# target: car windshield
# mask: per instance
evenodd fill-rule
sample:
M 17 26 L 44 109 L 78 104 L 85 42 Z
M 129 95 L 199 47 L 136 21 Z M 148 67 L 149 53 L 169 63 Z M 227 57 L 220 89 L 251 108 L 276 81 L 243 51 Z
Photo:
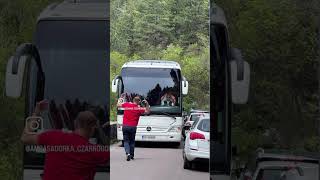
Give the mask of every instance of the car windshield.
M 202 119 L 198 124 L 197 129 L 198 129 L 205 132 L 210 132 L 210 120 L 208 119 Z
M 123 81 L 123 89 L 122 93 L 126 94 L 126 98 L 130 101 L 133 97 L 139 95 L 142 99 L 146 99 L 149 103 L 151 107 L 151 112 L 159 112 L 176 113 L 180 113 L 181 111 L 180 83 L 181 77 L 180 70 L 176 69 L 162 68 L 123 68 L 121 73 Z
M 202 114 L 193 114 L 192 116 L 191 114 L 190 121 L 194 121 L 197 120 L 202 116 L 204 115 Z
M 199 120 L 200 119 L 196 119 L 193 123 L 191 127 L 191 129 L 194 129 L 196 126 Z
M 258 175 L 257 180 L 297 180 L 301 177 L 296 169 L 280 168 L 273 168 L 269 169 L 261 169 Z

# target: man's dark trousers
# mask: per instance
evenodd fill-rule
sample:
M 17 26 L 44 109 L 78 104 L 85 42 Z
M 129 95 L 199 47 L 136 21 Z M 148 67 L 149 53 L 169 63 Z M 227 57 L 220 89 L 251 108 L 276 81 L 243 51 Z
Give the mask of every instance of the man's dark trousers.
M 122 130 L 123 132 L 124 147 L 126 154 L 130 154 L 130 155 L 134 156 L 135 140 L 136 131 L 137 127 L 133 126 L 123 126 Z

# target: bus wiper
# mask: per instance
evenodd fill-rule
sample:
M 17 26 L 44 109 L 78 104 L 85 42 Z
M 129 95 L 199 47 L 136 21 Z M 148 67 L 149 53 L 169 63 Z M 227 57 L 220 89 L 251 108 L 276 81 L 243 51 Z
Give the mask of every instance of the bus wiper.
M 174 119 L 176 119 L 176 117 L 168 113 L 162 112 L 160 111 L 153 114 L 159 113 L 163 115 L 165 115 Z

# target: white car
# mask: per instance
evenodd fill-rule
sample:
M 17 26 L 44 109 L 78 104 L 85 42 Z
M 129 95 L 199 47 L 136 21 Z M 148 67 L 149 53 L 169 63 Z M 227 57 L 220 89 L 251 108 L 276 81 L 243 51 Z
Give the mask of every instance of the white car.
M 186 135 L 192 125 L 193 125 L 194 121 L 198 120 L 199 118 L 204 116 L 208 114 L 208 112 L 204 111 L 200 111 L 198 112 L 194 112 L 190 114 L 184 124 L 182 133 L 183 137 L 186 137 Z
M 259 152 L 258 156 L 256 160 L 256 166 L 252 177 L 250 171 L 246 176 L 245 174 L 243 179 L 248 180 L 274 180 L 272 179 L 279 180 L 308 180 L 319 179 L 319 161 L 318 157 L 316 158 L 301 156 L 285 154 L 279 154 L 271 153 Z
M 208 114 L 204 114 L 206 115 L 200 117 L 199 119 L 194 121 L 193 125 L 191 127 L 189 132 L 187 132 L 184 147 L 183 149 L 184 169 L 191 169 L 194 162 L 204 162 L 209 163 L 210 153 L 210 115 Z

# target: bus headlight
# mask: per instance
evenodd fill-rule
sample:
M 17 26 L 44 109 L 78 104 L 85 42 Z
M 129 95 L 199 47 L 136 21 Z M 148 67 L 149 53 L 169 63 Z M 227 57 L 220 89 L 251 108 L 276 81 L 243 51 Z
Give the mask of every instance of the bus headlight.
M 181 132 L 181 126 L 172 126 L 169 130 L 168 132 Z

